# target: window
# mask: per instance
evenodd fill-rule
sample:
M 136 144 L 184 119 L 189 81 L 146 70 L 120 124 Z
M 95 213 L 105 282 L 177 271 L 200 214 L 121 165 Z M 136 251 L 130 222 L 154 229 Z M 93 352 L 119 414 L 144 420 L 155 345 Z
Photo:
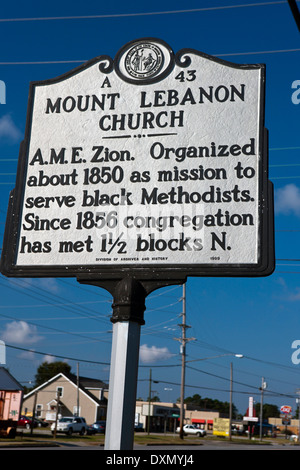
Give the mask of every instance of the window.
M 63 387 L 58 386 L 57 388 L 56 386 L 57 395 L 58 393 L 61 398 L 63 395 Z
M 41 417 L 43 408 L 43 405 L 39 404 L 37 404 L 36 407 L 36 417 Z
M 76 405 L 74 406 L 73 407 L 73 415 L 76 416 L 80 416 L 81 412 L 81 408 L 79 405 L 79 409 L 77 405 Z

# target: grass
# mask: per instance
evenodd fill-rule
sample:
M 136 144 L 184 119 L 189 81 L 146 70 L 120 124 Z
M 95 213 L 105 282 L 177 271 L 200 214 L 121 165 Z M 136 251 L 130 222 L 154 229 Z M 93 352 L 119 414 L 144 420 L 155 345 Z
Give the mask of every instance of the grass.
M 59 445 L 61 443 L 75 444 L 80 442 L 90 446 L 104 445 L 105 438 L 103 434 L 99 434 L 88 436 L 82 436 L 75 434 L 71 436 L 67 436 L 63 434 L 58 434 L 54 440 L 53 435 L 44 431 L 34 430 L 32 434 L 29 432 L 19 433 L 14 439 L 4 438 L 0 438 L 0 448 L 9 446 L 14 447 L 27 446 L 27 447 L 40 445 L 49 446 Z M 196 438 L 192 436 L 185 436 L 183 440 L 177 435 L 171 434 L 157 434 L 135 433 L 134 440 L 135 444 L 140 445 L 188 445 L 201 445 L 207 440 L 212 440 L 227 441 L 227 438 L 209 435 L 204 438 Z M 250 439 L 232 436 L 232 443 L 237 444 L 260 445 L 269 445 L 273 443 L 277 444 L 298 446 L 298 443 L 294 443 L 284 438 L 277 437 L 276 439 L 268 438 L 264 438 L 262 443 L 258 437 L 255 439 Z
M 174 445 L 194 444 L 200 445 L 202 441 L 202 438 L 186 437 L 182 440 L 178 435 L 170 434 L 149 434 L 151 435 L 145 434 L 135 434 L 134 440 L 136 444 L 153 445 L 157 444 Z
M 34 430 L 32 434 L 29 432 L 19 433 L 14 439 L 4 438 L 0 438 L 0 447 L 8 444 L 13 445 L 32 445 L 38 443 L 48 444 L 48 445 L 61 442 L 67 442 L 69 443 L 84 442 L 89 445 L 104 445 L 105 438 L 103 434 L 98 434 L 85 436 L 81 436 L 77 434 L 73 434 L 72 436 L 67 436 L 64 434 L 57 434 L 55 440 L 52 434 L 44 432 L 40 432 L 39 430 Z M 134 437 L 134 441 L 136 444 L 151 445 L 159 444 L 166 445 L 175 445 L 195 444 L 199 445 L 202 441 L 202 438 L 195 438 L 191 436 L 186 436 L 182 441 L 178 435 L 170 434 L 159 434 L 135 433 Z
M 18 433 L 14 439 L 6 438 L 0 438 L 0 448 L 6 446 L 33 446 L 39 444 L 51 446 L 59 444 L 60 442 L 77 443 L 80 441 L 84 441 L 88 444 L 92 444 L 99 445 L 104 444 L 104 435 L 85 436 L 81 436 L 78 434 L 74 434 L 71 436 L 67 436 L 64 434 L 57 434 L 55 439 L 51 433 L 41 432 L 34 430 L 32 434 L 30 432 Z

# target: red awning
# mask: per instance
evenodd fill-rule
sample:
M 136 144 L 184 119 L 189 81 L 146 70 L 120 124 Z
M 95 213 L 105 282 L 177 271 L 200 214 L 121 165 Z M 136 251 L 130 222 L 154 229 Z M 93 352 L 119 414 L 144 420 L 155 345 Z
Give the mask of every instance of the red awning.
M 192 419 L 192 423 L 205 424 L 206 422 L 206 420 L 204 419 Z

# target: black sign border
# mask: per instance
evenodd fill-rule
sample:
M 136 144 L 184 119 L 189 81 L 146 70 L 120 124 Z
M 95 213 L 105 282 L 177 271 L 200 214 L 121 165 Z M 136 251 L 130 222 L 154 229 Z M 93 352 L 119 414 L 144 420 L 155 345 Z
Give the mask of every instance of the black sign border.
M 155 38 L 144 38 L 130 42 L 121 48 L 113 61 L 107 54 L 97 57 L 56 78 L 30 83 L 25 135 L 24 139 L 20 145 L 19 157 L 15 188 L 10 193 L 1 260 L 1 273 L 8 277 L 74 277 L 78 279 L 86 280 L 94 278 L 110 280 L 118 280 L 127 276 L 146 281 L 151 279 L 158 282 L 164 279 L 185 279 L 189 276 L 196 277 L 258 277 L 271 275 L 275 268 L 273 185 L 268 179 L 268 130 L 264 127 L 265 113 L 265 64 L 241 65 L 222 60 L 193 49 L 181 49 L 175 56 L 170 49 L 170 63 L 164 73 L 154 78 L 134 81 L 135 85 L 143 85 L 162 80 L 171 72 L 175 64 L 184 67 L 189 66 L 190 62 L 189 54 L 194 54 L 229 67 L 241 69 L 261 69 L 262 75 L 261 84 L 261 92 L 259 132 L 259 153 L 260 157 L 259 186 L 260 199 L 258 203 L 259 211 L 259 262 L 254 264 L 217 264 L 213 263 L 197 264 L 174 264 L 140 265 L 136 264 L 126 265 L 67 265 L 17 266 L 15 262 L 20 229 L 22 207 L 26 182 L 26 173 L 28 162 L 28 153 L 35 91 L 35 87 L 60 82 L 98 63 L 100 71 L 109 74 L 114 68 L 118 74 L 118 62 L 124 50 L 135 43 L 142 41 L 153 41 L 167 46 L 165 42 Z

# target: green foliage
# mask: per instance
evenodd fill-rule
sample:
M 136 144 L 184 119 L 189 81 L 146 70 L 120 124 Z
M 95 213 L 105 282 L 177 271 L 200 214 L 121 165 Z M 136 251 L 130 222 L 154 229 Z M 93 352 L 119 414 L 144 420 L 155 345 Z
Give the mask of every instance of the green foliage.
M 160 398 L 158 396 L 154 396 L 151 398 L 151 402 L 160 402 Z M 149 401 L 149 397 L 148 396 L 147 401 Z
M 278 417 L 280 416 L 280 412 L 278 408 L 278 406 L 270 404 L 265 403 L 264 405 L 263 403 L 263 420 L 265 420 L 269 418 L 270 417 Z M 259 417 L 260 415 L 260 403 L 256 403 L 255 406 L 256 416 Z
M 191 397 L 189 397 L 185 398 L 184 402 L 187 404 L 193 405 L 198 407 L 202 409 L 203 410 L 212 410 L 217 411 L 223 414 L 229 414 L 229 406 L 230 406 L 229 402 L 222 402 L 216 399 L 207 398 L 203 398 L 198 394 L 196 394 Z M 237 414 L 237 410 L 234 404 L 232 406 L 232 412 L 234 418 Z
M 37 386 L 41 385 L 56 375 L 60 373 L 69 374 L 71 370 L 71 366 L 64 362 L 59 361 L 51 363 L 45 362 L 40 365 L 37 370 L 37 374 L 35 376 L 35 386 Z

